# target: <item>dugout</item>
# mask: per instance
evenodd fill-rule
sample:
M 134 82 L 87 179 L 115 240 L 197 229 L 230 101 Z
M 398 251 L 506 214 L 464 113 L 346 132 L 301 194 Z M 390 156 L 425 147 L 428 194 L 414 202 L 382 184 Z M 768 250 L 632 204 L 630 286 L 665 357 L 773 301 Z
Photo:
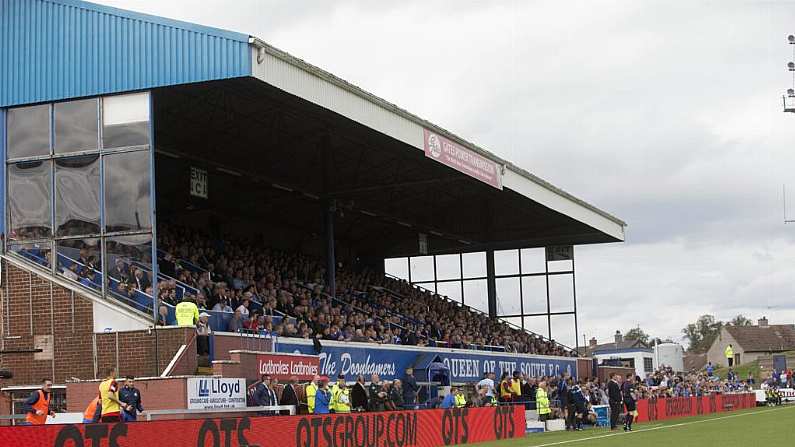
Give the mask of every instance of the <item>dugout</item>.
M 173 221 L 201 227 L 218 234 L 258 234 L 279 248 L 324 255 L 331 285 L 340 260 L 378 267 L 388 257 L 485 252 L 488 313 L 497 317 L 497 290 L 493 251 L 542 246 L 570 261 L 573 284 L 573 245 L 624 241 L 624 222 L 452 133 L 323 70 L 248 35 L 72 0 L 5 0 L 0 15 L 0 150 L 4 161 L 2 172 L 3 253 L 57 277 L 73 280 L 89 294 L 119 298 L 126 315 L 146 325 L 158 307 L 146 290 L 120 298 L 111 271 L 119 259 L 157 271 L 157 221 Z M 573 309 L 558 313 L 576 317 L 576 298 Z M 547 291 L 546 318 L 552 319 Z M 93 261 L 86 260 L 86 252 L 97 253 Z

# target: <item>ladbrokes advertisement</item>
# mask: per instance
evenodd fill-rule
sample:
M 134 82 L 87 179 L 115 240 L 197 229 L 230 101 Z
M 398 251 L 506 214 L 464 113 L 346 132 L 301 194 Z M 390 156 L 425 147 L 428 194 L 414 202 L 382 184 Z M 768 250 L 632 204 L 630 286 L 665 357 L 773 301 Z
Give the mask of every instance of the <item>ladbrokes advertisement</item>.
M 167 445 L 171 447 L 245 447 L 265 446 L 294 447 L 436 447 L 523 437 L 525 432 L 524 408 L 520 406 L 463 409 L 407 411 L 376 413 L 357 413 L 346 415 L 330 415 L 236 418 L 163 421 L 104 424 L 51 425 L 22 427 L 0 427 L 0 446 L 55 447 L 91 446 L 114 447 Z

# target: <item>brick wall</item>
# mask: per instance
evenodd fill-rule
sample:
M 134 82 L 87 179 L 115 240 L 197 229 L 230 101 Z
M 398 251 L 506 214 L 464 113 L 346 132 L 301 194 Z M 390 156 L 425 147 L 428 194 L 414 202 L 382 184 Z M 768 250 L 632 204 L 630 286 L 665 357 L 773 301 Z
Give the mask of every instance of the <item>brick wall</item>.
M 136 380 L 135 385 L 141 393 L 143 408 L 149 410 L 187 408 L 187 401 L 186 378 L 181 377 L 173 378 L 144 378 Z M 83 412 L 89 403 L 97 394 L 100 381 L 91 381 L 71 383 L 67 384 L 67 412 Z
M 272 339 L 264 336 L 243 334 L 223 333 L 213 333 L 214 356 L 213 360 L 230 360 L 229 351 L 236 350 L 242 350 L 272 352 Z
M 87 298 L 52 283 L 37 275 L 3 261 L 3 286 L 0 290 L 0 319 L 3 331 L 3 350 L 29 350 L 34 348 L 34 335 L 53 335 L 54 360 L 34 360 L 34 353 L 0 354 L 0 365 L 13 371 L 15 377 L 2 385 L 25 384 L 34 384 L 44 377 L 52 377 L 56 383 L 62 383 L 70 377 L 93 378 L 93 353 L 91 336 L 93 331 L 92 302 Z M 52 286 L 52 303 L 49 295 Z
M 192 343 L 194 329 L 171 327 L 146 330 L 93 334 L 93 303 L 91 299 L 52 283 L 45 277 L 3 261 L 3 284 L 0 288 L 0 327 L 2 331 L 2 350 L 33 350 L 34 336 L 49 335 L 53 337 L 53 360 L 34 360 L 34 352 L 0 354 L 0 366 L 14 372 L 14 379 L 2 381 L 2 386 L 39 384 L 41 378 L 51 377 L 56 384 L 62 384 L 74 377 L 82 380 L 95 379 L 94 337 L 97 345 L 97 374 L 101 375 L 105 367 L 118 365 L 119 375 L 148 376 L 160 375 L 182 344 Z M 194 374 L 196 369 L 195 345 L 192 350 L 188 349 L 179 363 L 175 374 Z
M 151 377 L 160 375 L 183 344 L 190 344 L 182 358 L 180 372 L 175 371 L 171 374 L 195 374 L 197 361 L 195 347 L 192 342 L 195 332 L 192 327 L 160 327 L 155 329 L 146 330 L 103 333 L 96 334 L 97 354 L 97 369 L 99 376 L 103 375 L 106 368 L 111 367 L 117 367 L 118 376 Z

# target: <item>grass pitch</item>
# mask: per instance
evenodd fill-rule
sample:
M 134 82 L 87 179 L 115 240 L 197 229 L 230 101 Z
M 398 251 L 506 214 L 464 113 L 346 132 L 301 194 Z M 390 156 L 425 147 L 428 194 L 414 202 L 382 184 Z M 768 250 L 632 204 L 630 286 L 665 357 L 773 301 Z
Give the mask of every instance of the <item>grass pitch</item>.
M 763 407 L 701 417 L 685 418 L 634 425 L 632 432 L 626 433 L 622 431 L 612 432 L 601 428 L 591 429 L 580 432 L 552 432 L 540 434 L 531 434 L 521 439 L 476 444 L 480 447 L 545 447 L 549 446 L 625 447 L 707 447 L 715 446 L 730 447 L 795 446 L 795 405 L 773 408 Z

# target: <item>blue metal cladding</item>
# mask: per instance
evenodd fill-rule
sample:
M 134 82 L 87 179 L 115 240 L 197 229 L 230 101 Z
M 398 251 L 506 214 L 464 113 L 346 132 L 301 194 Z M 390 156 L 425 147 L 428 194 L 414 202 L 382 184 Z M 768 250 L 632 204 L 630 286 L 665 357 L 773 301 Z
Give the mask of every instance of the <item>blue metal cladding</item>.
M 251 56 L 247 35 L 74 0 L 0 0 L 0 107 L 152 88 L 187 83 L 247 76 L 251 76 Z

